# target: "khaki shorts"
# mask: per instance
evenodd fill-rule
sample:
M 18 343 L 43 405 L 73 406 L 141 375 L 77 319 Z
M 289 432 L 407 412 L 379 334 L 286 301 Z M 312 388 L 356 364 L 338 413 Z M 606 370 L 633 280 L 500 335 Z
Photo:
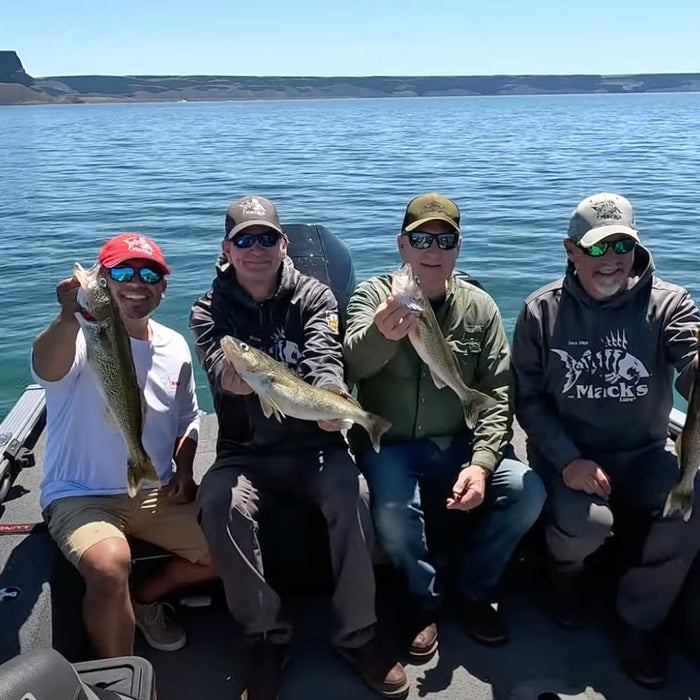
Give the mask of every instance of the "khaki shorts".
M 70 562 L 77 566 L 83 554 L 92 546 L 107 538 L 116 537 L 123 539 L 132 536 L 156 545 L 193 563 L 210 563 L 206 541 L 197 521 L 197 507 L 195 502 L 184 504 L 172 504 L 160 490 L 141 490 L 133 499 L 126 494 L 98 496 L 82 496 L 61 498 L 51 502 L 44 512 L 50 535 Z

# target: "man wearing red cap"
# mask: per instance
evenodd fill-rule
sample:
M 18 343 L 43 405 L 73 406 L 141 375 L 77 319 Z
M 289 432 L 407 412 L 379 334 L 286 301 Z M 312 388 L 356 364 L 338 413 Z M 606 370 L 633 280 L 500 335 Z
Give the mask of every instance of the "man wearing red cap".
M 219 340 L 228 334 L 267 352 L 311 384 L 347 392 L 338 331 L 338 304 L 330 289 L 312 277 L 300 274 L 286 254 L 288 242 L 273 204 L 263 197 L 246 196 L 233 203 L 227 211 L 221 257 L 212 289 L 194 304 L 189 323 L 196 337 L 196 353 L 208 375 L 219 424 L 216 461 L 202 481 L 197 498 L 203 528 L 218 572 L 223 580 L 229 609 L 244 631 L 250 647 L 251 661 L 244 697 L 248 700 L 273 700 L 278 697 L 280 677 L 292 629 L 280 613 L 280 598 L 265 579 L 257 532 L 257 516 L 277 498 L 300 500 L 317 504 L 326 519 L 335 585 L 333 605 L 336 622 L 334 644 L 336 651 L 356 669 L 371 689 L 387 697 L 399 697 L 408 690 L 408 680 L 402 665 L 375 645 L 375 589 L 370 551 L 371 523 L 367 506 L 361 496 L 361 480 L 336 424 L 286 418 L 281 421 L 266 418 L 256 395 L 225 360 Z
M 169 268 L 157 243 L 138 233 L 124 233 L 109 240 L 99 252 L 100 269 L 129 334 L 134 365 L 145 403 L 143 443 L 164 485 L 158 490 L 143 489 L 132 499 L 127 494 L 127 448 L 119 429 L 106 420 L 107 407 L 87 362 L 85 338 L 77 320 L 79 281 L 74 277 L 60 281 L 56 289 L 60 310 L 58 316 L 33 342 L 32 375 L 45 388 L 47 405 L 47 441 L 40 503 L 51 534 L 66 558 L 75 565 L 86 583 L 82 614 L 88 635 L 99 657 L 132 655 L 135 623 L 151 646 L 162 651 L 173 651 L 185 645 L 185 635 L 158 600 L 173 590 L 213 578 L 205 540 L 196 520 L 192 467 L 198 439 L 199 423 L 191 356 L 184 337 L 149 318 L 163 297 Z M 129 584 L 131 553 L 126 535 L 149 541 L 175 554 L 157 576 L 146 581 L 130 595 Z

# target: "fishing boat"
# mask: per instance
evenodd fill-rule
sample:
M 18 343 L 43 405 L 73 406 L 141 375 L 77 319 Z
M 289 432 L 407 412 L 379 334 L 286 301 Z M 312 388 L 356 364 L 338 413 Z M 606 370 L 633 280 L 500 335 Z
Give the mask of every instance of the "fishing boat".
M 0 698 L 6 700 L 92 697 L 69 690 L 73 681 L 143 700 L 166 700 L 231 700 L 239 697 L 243 670 L 242 639 L 227 611 L 219 583 L 179 593 L 171 602 L 178 607 L 189 643 L 179 652 L 165 653 L 150 649 L 137 633 L 136 658 L 93 661 L 81 619 L 82 581 L 51 541 L 41 518 L 39 493 L 45 444 L 45 402 L 42 388 L 30 384 L 0 426 Z M 505 577 L 501 605 L 511 633 L 508 645 L 487 649 L 469 639 L 447 609 L 440 624 L 440 653 L 425 665 L 406 665 L 412 683 L 408 697 L 447 700 L 555 700 L 560 699 L 647 700 L 651 693 L 634 685 L 619 668 L 611 637 L 613 570 L 619 554 L 606 546 L 601 553 L 591 586 L 599 586 L 588 626 L 577 632 L 558 629 L 546 610 L 547 589 L 542 571 L 543 535 L 537 525 L 516 553 Z M 295 630 L 292 660 L 283 676 L 282 699 L 372 700 L 377 697 L 331 650 L 328 642 L 331 577 L 322 516 L 310 506 L 289 503 L 260 525 L 267 575 L 281 593 Z M 652 695 L 660 700 L 700 699 L 700 561 L 696 561 L 668 623 L 668 635 L 673 645 L 667 683 Z M 343 309 L 356 283 L 351 255 L 343 243 L 322 225 L 286 225 L 291 242 L 289 252 L 298 268 L 331 285 Z M 378 605 L 381 633 L 390 637 L 398 612 L 396 582 L 385 563 L 377 562 Z M 214 460 L 217 428 L 215 415 L 202 415 L 200 441 L 194 467 L 197 482 Z M 133 543 L 133 576 L 145 576 L 170 555 L 137 541 Z M 669 438 L 678 435 L 686 416 L 674 408 L 669 418 Z M 513 446 L 516 456 L 526 462 L 525 436 L 516 424 Z

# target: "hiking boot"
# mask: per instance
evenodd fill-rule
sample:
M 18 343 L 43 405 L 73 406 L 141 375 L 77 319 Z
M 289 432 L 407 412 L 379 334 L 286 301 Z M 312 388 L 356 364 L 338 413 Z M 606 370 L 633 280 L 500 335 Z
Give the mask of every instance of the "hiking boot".
M 551 602 L 553 615 L 558 625 L 563 628 L 573 630 L 583 628 L 585 620 L 585 611 L 583 599 L 582 575 L 578 573 L 574 574 L 564 574 L 553 569 L 550 570 Z
M 416 663 L 422 663 L 426 662 L 432 658 L 438 649 L 438 632 L 435 620 L 436 615 L 434 611 L 422 612 L 409 617 L 406 626 L 406 636 L 409 642 L 409 655 L 412 661 Z
M 148 604 L 133 603 L 136 625 L 149 645 L 156 650 L 167 652 L 177 651 L 185 646 L 187 639 L 184 630 L 174 618 L 175 610 L 170 604 L 159 602 Z
M 464 629 L 475 641 L 488 646 L 494 646 L 502 644 L 508 641 L 508 633 L 500 613 L 487 601 L 463 599 L 458 607 L 458 615 Z
M 409 681 L 403 666 L 392 656 L 381 650 L 375 639 L 371 640 L 359 648 L 335 647 L 336 652 L 354 668 L 368 686 L 375 692 L 387 698 L 401 698 L 408 694 L 409 686 Z
M 621 666 L 628 676 L 637 684 L 648 689 L 658 688 L 664 684 L 666 677 L 667 655 L 667 649 L 659 631 L 640 630 L 623 623 L 618 646 L 618 653 Z
M 241 695 L 241 700 L 278 700 L 282 672 L 289 659 L 289 647 L 285 644 L 274 644 L 267 641 L 262 640 L 251 643 L 247 683 Z

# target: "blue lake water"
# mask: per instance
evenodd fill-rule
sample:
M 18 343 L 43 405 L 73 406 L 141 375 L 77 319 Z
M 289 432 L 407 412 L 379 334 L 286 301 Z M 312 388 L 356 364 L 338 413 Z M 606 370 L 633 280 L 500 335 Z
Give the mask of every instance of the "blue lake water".
M 190 304 L 210 286 L 228 204 L 245 193 L 260 193 L 276 202 L 283 222 L 320 222 L 344 239 L 353 252 L 358 280 L 397 265 L 395 237 L 408 199 L 422 191 L 437 190 L 455 199 L 462 209 L 464 241 L 459 266 L 479 279 L 499 304 L 509 335 L 525 295 L 562 274 L 566 262 L 561 242 L 571 210 L 581 198 L 601 190 L 618 191 L 632 200 L 645 244 L 652 250 L 659 275 L 687 287 L 697 300 L 700 294 L 700 94 L 676 94 L 422 98 L 355 100 L 34 106 L 0 108 L 0 354 L 0 418 L 30 380 L 28 361 L 31 340 L 56 315 L 55 283 L 70 274 L 74 260 L 90 265 L 103 241 L 119 231 L 138 230 L 158 240 L 173 268 L 166 298 L 155 317 L 188 335 L 187 320 Z M 197 371 L 201 406 L 210 411 L 212 402 L 202 372 Z

